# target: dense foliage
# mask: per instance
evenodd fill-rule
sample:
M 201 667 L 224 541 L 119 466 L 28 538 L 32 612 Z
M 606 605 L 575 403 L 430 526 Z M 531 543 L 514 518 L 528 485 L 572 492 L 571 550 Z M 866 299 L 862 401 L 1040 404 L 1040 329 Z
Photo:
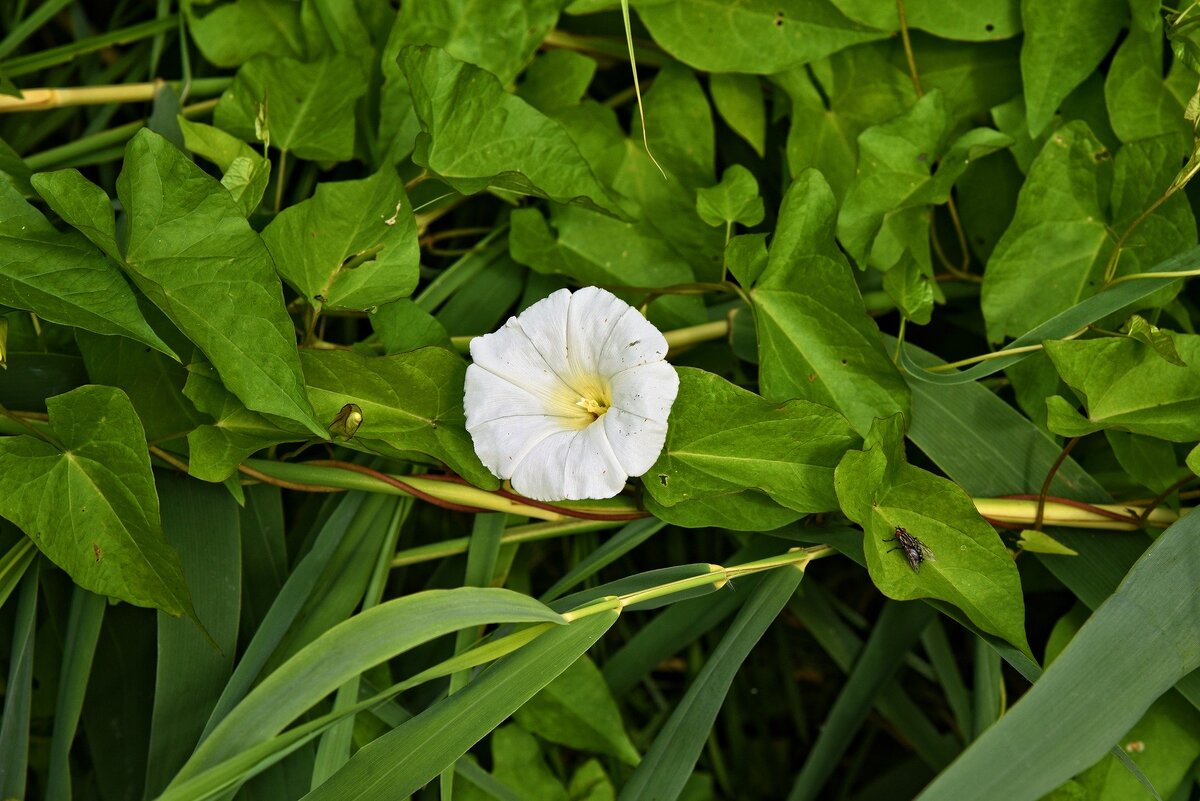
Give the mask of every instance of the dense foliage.
M 0 791 L 2 799 L 498 799 L 502 801 L 905 799 L 1196 799 L 1200 769 L 1200 516 L 1185 514 L 1200 462 L 1200 314 L 1187 279 L 1200 273 L 1193 176 L 1200 167 L 1200 9 L 1133 0 L 634 0 L 315 0 L 11 0 L 0 6 Z M 470 342 L 560 288 L 608 288 L 664 332 L 679 384 L 660 456 L 614 498 L 543 503 L 517 494 L 480 462 L 462 405 Z

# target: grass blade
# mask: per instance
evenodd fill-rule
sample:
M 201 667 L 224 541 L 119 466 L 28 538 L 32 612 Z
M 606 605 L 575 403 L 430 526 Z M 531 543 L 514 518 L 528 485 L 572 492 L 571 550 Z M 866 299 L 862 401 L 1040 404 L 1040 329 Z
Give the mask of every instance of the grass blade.
M 809 801 L 816 798 L 835 769 L 880 693 L 890 680 L 935 614 L 931 607 L 923 603 L 888 602 L 831 710 L 788 796 L 788 801 Z
M 0 607 L 2 607 L 17 586 L 36 557 L 38 552 L 32 540 L 22 535 L 19 539 L 0 559 Z
M 69 754 L 77 729 L 107 602 L 106 598 L 76 586 L 73 592 L 63 653 L 61 674 L 51 742 L 46 801 L 70 801 L 72 794 Z
M 0 719 L 0 797 L 7 799 L 25 798 L 26 777 L 29 752 L 30 717 L 33 686 L 33 655 L 39 580 L 39 565 L 35 565 L 23 578 L 18 598 L 5 694 L 3 713 Z
M 714 722 L 740 666 L 795 591 L 803 577 L 803 571 L 784 568 L 766 574 L 751 593 L 710 657 L 618 796 L 623 801 L 651 798 L 667 801 L 678 798 L 693 771 Z
M 350 757 L 354 724 L 352 716 L 333 725 L 322 737 L 318 747 L 313 769 L 311 787 L 315 787 L 339 769 Z M 363 600 L 362 607 L 364 611 L 378 605 L 382 599 L 390 568 L 390 562 L 395 550 L 401 527 L 412 507 L 412 500 L 406 498 L 397 503 Z M 350 707 L 358 700 L 360 677 L 356 675 L 340 687 L 334 702 L 333 712 L 338 712 Z
M 544 592 L 540 599 L 547 604 L 556 599 L 563 593 L 585 580 L 638 546 L 663 528 L 667 524 L 654 518 L 647 518 L 629 523 L 597 549 L 589 554 Z
M 1200 551 L 1194 545 L 1200 533 L 1200 516 L 1186 516 L 1165 531 L 1135 565 L 1115 592 L 1101 605 L 1057 659 L 1018 703 L 985 733 L 920 796 L 921 801 L 960 799 L 1019 801 L 1037 798 L 1099 760 L 1160 696 L 1184 676 L 1200 667 L 1200 644 L 1195 625 L 1200 616 L 1200 587 L 1194 579 L 1200 572 Z
M 362 493 L 348 493 L 335 500 L 336 506 L 322 528 L 311 551 L 303 558 L 291 574 L 241 658 L 206 724 L 201 740 L 207 737 L 215 727 L 246 694 L 290 628 L 313 591 L 325 568 L 365 499 Z
M 305 801 L 388 801 L 406 797 L 430 781 L 582 655 L 617 620 L 618 611 L 604 610 L 548 631 L 528 645 L 489 667 L 459 693 L 445 698 L 391 732 L 358 751 L 338 774 L 305 797 Z
M 191 621 L 157 614 L 158 653 L 145 794 L 159 793 L 194 750 L 208 718 L 229 679 L 237 644 L 241 591 L 240 532 L 238 506 L 225 488 L 173 473 L 161 473 L 156 477 L 165 536 L 180 554 L 188 587 L 198 617 L 221 650 L 216 650 Z
M 913 701 L 899 682 L 893 679 L 884 686 L 875 698 L 875 706 L 882 716 L 896 728 L 898 734 L 910 744 L 915 754 L 929 767 L 939 769 L 950 763 L 962 749 L 953 738 L 938 731 L 918 704 Z M 819 583 L 804 583 L 789 604 L 789 609 L 802 621 L 809 632 L 843 672 L 849 674 L 864 646 L 856 633 L 836 613 Z M 938 625 L 938 619 L 934 618 L 926 632 Z
M 507 590 L 460 588 L 453 590 L 435 590 L 406 596 L 370 609 L 334 627 L 308 645 L 261 682 L 214 729 L 171 783 L 178 783 L 246 749 L 277 735 L 286 725 L 355 675 L 418 645 L 459 629 L 493 623 L 562 622 L 562 618 L 535 600 Z

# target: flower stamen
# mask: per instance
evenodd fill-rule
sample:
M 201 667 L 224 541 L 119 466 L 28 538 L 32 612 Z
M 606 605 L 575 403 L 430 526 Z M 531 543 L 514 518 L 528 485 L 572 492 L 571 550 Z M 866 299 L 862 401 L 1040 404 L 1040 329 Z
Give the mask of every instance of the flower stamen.
M 576 401 L 575 405 L 580 407 L 586 412 L 591 415 L 594 420 L 605 414 L 609 407 L 606 403 L 587 397 L 581 397 Z

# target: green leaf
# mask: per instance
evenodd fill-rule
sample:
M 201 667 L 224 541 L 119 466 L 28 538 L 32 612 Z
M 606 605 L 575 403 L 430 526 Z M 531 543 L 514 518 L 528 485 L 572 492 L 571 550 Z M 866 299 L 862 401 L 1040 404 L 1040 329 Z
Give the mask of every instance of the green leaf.
M 174 615 L 187 614 L 194 617 L 178 554 L 165 542 L 159 517 L 159 508 L 142 426 L 127 396 L 115 387 L 85 386 L 46 401 L 55 445 L 27 435 L 0 439 L 0 513 L 21 528 L 51 560 L 64 569 L 77 584 L 99 594 L 111 596 L 137 605 L 155 607 Z M 63 502 L 47 504 L 45 498 L 56 498 Z
M 849 451 L 837 467 L 835 485 L 843 513 L 864 527 L 864 550 L 871 578 L 884 594 L 895 599 L 936 598 L 956 605 L 982 630 L 998 635 L 1029 654 L 1024 628 L 1024 604 L 1017 569 L 995 530 L 980 517 L 970 497 L 955 484 L 904 462 L 902 421 L 899 416 L 876 422 L 862 451 Z M 926 546 L 931 556 L 914 571 L 894 540 L 898 528 L 904 528 Z
M 372 176 L 361 180 L 318 184 L 314 197 L 283 210 L 261 234 L 281 276 L 316 310 L 368 310 L 410 295 L 418 279 L 419 253 L 415 219 L 401 180 L 391 167 L 385 167 Z
M 549 221 L 536 208 L 516 209 L 510 217 L 509 245 L 513 259 L 543 274 L 569 276 L 584 285 L 660 287 L 693 282 L 696 278 L 690 266 L 655 229 L 644 223 L 629 223 L 573 206 L 554 205 Z
M 642 758 L 626 733 L 620 712 L 599 670 L 587 656 L 583 656 L 517 711 L 515 718 L 522 727 L 546 740 L 576 749 L 611 755 L 630 765 L 636 765 Z
M 750 227 L 757 225 L 764 219 L 763 201 L 759 195 L 758 184 L 752 173 L 743 166 L 735 164 L 727 168 L 718 184 L 710 188 L 697 190 L 697 212 L 706 223 L 713 226 L 739 224 Z
M 189 366 L 184 392 L 199 411 L 213 418 L 212 425 L 200 425 L 188 433 L 189 457 L 189 474 L 205 481 L 220 482 L 234 474 L 238 465 L 253 453 L 268 446 L 307 439 L 310 435 L 287 421 L 275 419 L 249 410 L 222 385 L 214 369 L 208 364 L 195 363 Z
M 451 348 L 451 340 L 445 328 L 430 314 L 411 300 L 403 299 L 379 307 L 370 313 L 371 324 L 388 354 L 400 353 L 428 346 Z
M 1030 0 L 1021 0 L 1021 14 L 1025 35 L 1021 52 L 1021 68 L 1028 114 L 1028 128 L 1031 135 L 1037 136 L 1047 127 L 1059 106 L 1072 90 L 1094 71 L 1115 40 L 1127 17 L 1127 9 L 1123 3 L 1097 2 L 1093 0 L 1069 0 L 1048 4 Z
M 1015 217 L 995 249 L 985 271 L 981 302 L 990 342 L 1022 334 L 1072 306 L 1096 290 L 1112 245 L 1106 222 L 1104 189 L 1111 179 L 1111 155 L 1083 122 L 1072 122 L 1054 133 L 1034 161 L 1019 196 Z
M 446 463 L 453 470 L 476 485 L 493 488 L 499 483 L 480 463 L 465 427 L 462 399 L 466 365 L 458 355 L 445 349 L 429 347 L 391 356 L 371 357 L 344 350 L 304 350 L 301 355 L 309 396 L 320 419 L 333 419 L 346 403 L 355 403 L 362 409 L 363 421 L 353 441 L 365 448 L 391 455 L 416 452 Z
M 477 66 L 495 75 L 503 85 L 509 85 L 529 62 L 543 39 L 555 26 L 563 0 L 492 0 L 484 4 L 471 0 L 416 0 L 404 4 L 396 20 L 401 45 L 430 45 L 444 50 L 456 59 Z
M 1025 529 L 1020 532 L 1018 544 L 1020 551 L 1053 555 L 1078 556 L 1078 552 L 1059 542 L 1043 531 L 1030 529 Z
M 581 53 L 564 49 L 552 49 L 544 52 L 537 57 L 526 71 L 518 88 L 518 95 L 533 107 L 545 114 L 550 114 L 556 110 L 578 104 L 585 94 L 599 66 L 595 60 Z
M 1178 465 L 1174 447 L 1171 443 L 1155 438 L 1114 430 L 1106 430 L 1105 436 L 1116 460 L 1132 482 L 1148 488 L 1155 493 L 1165 492 L 1179 480 L 1187 475 Z
M 548 683 L 572 664 L 616 621 L 617 611 L 603 611 L 551 629 L 514 653 L 488 667 L 459 692 L 431 706 L 417 716 L 359 750 L 340 771 L 306 797 L 306 801 L 333 801 L 353 798 L 359 801 L 377 801 L 408 796 L 440 773 Z
M 236 0 L 213 9 L 202 15 L 196 12 L 201 3 L 191 3 L 184 7 L 188 15 L 188 31 L 205 58 L 217 66 L 226 67 L 238 66 L 260 54 L 301 57 L 306 50 L 298 5 L 288 0 Z
M 1193 635 L 1197 595 L 1195 576 L 1200 567 L 1200 552 L 1194 547 L 1200 518 L 1185 517 L 1159 536 L 1030 690 L 919 795 L 919 801 L 938 801 L 968 797 L 980 801 L 1039 797 L 1097 761 L 1144 715 L 1154 700 L 1200 665 L 1200 641 Z
M 692 773 L 718 713 L 742 664 L 795 591 L 804 575 L 800 569 L 789 567 L 775 570 L 760 580 L 711 654 L 647 752 L 644 758 L 622 789 L 619 798 L 628 801 L 645 798 L 676 799 Z
M 358 62 L 350 57 L 338 55 L 306 63 L 282 56 L 257 56 L 240 68 L 233 83 L 223 94 L 214 112 L 214 124 L 247 141 L 258 141 L 256 122 L 262 112 L 270 145 L 304 159 L 338 161 L 348 160 L 353 156 L 355 129 L 354 105 L 366 91 L 367 85 Z
M 310 404 L 304 396 L 294 330 L 284 306 L 282 291 L 263 241 L 250 227 L 228 192 L 161 137 L 143 129 L 128 143 L 124 168 L 118 179 L 118 193 L 129 217 L 124 252 L 125 267 L 143 291 L 209 359 L 228 388 L 251 410 L 274 414 L 298 423 L 322 437 L 326 430 L 314 420 Z
M 729 127 L 749 144 L 760 157 L 765 153 L 767 123 L 765 103 L 761 83 L 756 76 L 731 73 L 713 73 L 709 79 L 709 88 L 716 109 Z
M 347 680 L 384 661 L 442 635 L 464 628 L 497 623 L 562 623 L 562 618 L 537 601 L 509 590 L 465 588 L 438 590 L 412 594 L 375 606 L 324 632 L 253 688 L 208 735 L 171 782 L 174 786 L 247 748 L 266 741 Z M 470 694 L 472 685 L 451 699 Z
M 725 266 L 743 287 L 749 288 L 758 280 L 768 263 L 767 234 L 745 234 L 731 237 L 725 248 Z M 743 312 L 738 312 L 737 320 L 753 320 Z M 757 353 L 753 358 L 757 360 Z
M 1180 357 L 1176 347 L 1173 333 L 1155 326 L 1139 315 L 1132 315 L 1122 328 L 1122 332 L 1131 338 L 1147 344 L 1160 356 L 1169 363 L 1179 366 L 1188 366 Z
M 579 767 L 572 776 L 569 784 L 568 791 L 571 801 L 615 801 L 616 794 L 612 783 L 599 761 L 592 758 Z
M 1016 35 L 1022 31 L 1020 0 L 974 0 L 968 4 L 945 3 L 940 0 L 908 0 L 905 4 L 907 21 L 910 26 L 926 31 L 942 38 L 969 41 L 983 41 L 1005 39 Z
M 54 728 L 50 746 L 49 777 L 44 797 L 48 801 L 69 801 L 73 797 L 70 755 L 71 747 L 76 735 L 107 601 L 104 597 L 89 592 L 78 586 L 73 589 L 65 638 L 63 645 L 62 670 L 54 715 Z
M 934 90 L 922 97 L 906 114 L 862 132 L 859 138 L 860 160 L 856 179 L 848 191 L 838 218 L 838 238 L 861 267 L 867 264 L 886 271 L 898 263 L 906 252 L 916 259 L 925 274 L 932 275 L 929 247 L 929 206 L 947 201 L 952 186 L 969 163 L 1009 145 L 1012 139 L 991 129 L 981 128 L 967 132 L 946 148 L 946 140 L 951 125 L 941 91 Z M 933 162 L 940 162 L 936 175 L 929 175 Z
M 568 801 L 568 792 L 547 764 L 535 737 L 519 725 L 507 724 L 495 730 L 490 739 L 493 766 L 492 777 L 522 801 Z M 491 801 L 495 796 L 472 785 L 455 784 L 453 797 L 462 801 Z
M 643 499 L 647 511 L 660 520 L 676 525 L 690 528 L 717 527 L 737 531 L 769 531 L 796 521 L 804 514 L 780 505 L 764 493 L 755 489 L 722 493 L 713 493 L 667 506 L 657 500 L 651 491 Z M 661 482 L 661 475 L 650 473 L 647 481 L 655 479 Z
M 1152 279 L 1150 274 L 1194 269 L 1200 262 L 1200 249 L 1193 248 L 1159 263 L 1147 272 L 1147 280 L 1123 282 L 1085 299 L 1020 336 L 989 360 L 960 371 L 930 372 L 904 348 L 901 352 L 901 363 L 911 376 L 924 383 L 947 385 L 967 383 L 993 374 L 1021 362 L 1035 351 L 1027 349 L 1029 345 L 1067 336 L 1114 313 L 1128 310 L 1151 296 L 1159 296 L 1164 292 L 1175 292 L 1178 285 L 1175 279 Z
M 1176 134 L 1181 145 L 1191 141 L 1191 128 L 1184 117 L 1184 105 L 1172 93 L 1163 78 L 1163 38 L 1160 19 L 1151 31 L 1131 29 L 1117 51 L 1108 70 L 1104 90 L 1109 117 L 1114 131 L 1121 140 L 1126 142 L 1168 134 Z
M 493 74 L 458 60 L 436 47 L 405 47 L 400 56 L 423 132 L 418 137 L 413 159 L 463 194 L 473 194 L 488 187 L 507 192 L 538 196 L 564 203 L 572 202 L 622 217 L 623 212 L 594 174 L 562 127 L 519 98 L 508 94 Z
M 804 514 L 835 509 L 831 471 L 846 450 L 858 441 L 846 419 L 831 409 L 799 399 L 777 406 L 710 373 L 692 368 L 677 368 L 681 386 L 669 420 L 667 439 L 661 456 L 646 474 L 644 482 L 648 494 L 664 506 L 750 489 L 760 490 L 781 505 Z
M 633 3 L 639 16 L 656 42 L 671 55 L 690 66 L 702 71 L 772 74 L 818 59 L 852 45 L 886 37 L 886 32 L 877 31 L 852 21 L 827 0 L 784 0 L 780 2 L 724 0 L 653 0 Z
M 82 233 L 95 245 L 111 258 L 119 262 L 121 257 L 117 241 L 117 231 L 112 201 L 104 190 L 94 184 L 74 168 L 37 174 L 31 179 L 34 187 L 55 213 L 66 222 Z
M 1047 341 L 1046 351 L 1062 379 L 1073 388 L 1087 406 L 1087 428 L 1098 430 L 1109 427 L 1177 442 L 1190 442 L 1200 439 L 1200 375 L 1194 365 L 1200 365 L 1200 335 L 1174 335 L 1176 350 L 1188 366 L 1182 367 L 1166 362 L 1152 347 L 1130 338 L 1112 337 L 1091 340 Z M 1052 427 L 1062 417 L 1054 417 L 1055 410 L 1061 411 L 1063 404 L 1056 401 L 1052 406 Z
M 29 768 L 30 725 L 34 684 L 33 664 L 36 632 L 40 562 L 23 577 L 15 615 L 6 681 L 3 713 L 0 717 L 0 794 L 13 798 L 25 798 Z
M 215 127 L 191 121 L 180 115 L 177 120 L 182 133 L 184 148 L 216 164 L 223 174 L 222 183 L 238 203 L 244 215 L 248 217 L 259 205 L 268 186 L 271 169 L 270 162 L 243 141 Z
M 60 233 L 10 185 L 0 185 L 0 299 L 0 304 L 33 312 L 47 320 L 100 333 L 128 336 L 174 357 L 171 350 L 148 325 L 138 307 L 134 294 L 116 267 L 76 232 Z M 89 199 L 72 193 L 71 199 L 63 202 L 83 204 Z M 113 212 L 105 197 L 110 223 Z
M 832 240 L 836 206 L 831 190 L 818 173 L 809 169 L 791 184 L 780 207 L 779 224 L 770 248 L 768 264 L 750 294 L 754 304 L 760 351 L 760 387 L 765 398 L 778 401 L 798 397 L 838 408 L 861 434 L 869 428 L 873 419 L 908 410 L 908 388 L 883 348 L 875 323 L 867 315 L 849 265 Z
M 182 394 L 188 375 L 187 369 L 157 352 L 150 351 L 143 345 L 124 337 L 101 336 L 77 330 L 76 340 L 92 383 L 120 387 L 127 394 L 143 425 L 147 440 L 152 443 L 181 437 L 203 422 L 203 418 Z
M 909 75 L 889 60 L 890 48 L 883 45 L 868 44 L 842 50 L 818 65 L 821 69 L 798 68 L 772 77 L 792 99 L 792 119 L 786 145 L 787 162 L 792 175 L 799 176 L 808 168 L 817 168 L 826 179 L 837 198 L 842 199 L 854 177 L 858 158 L 858 137 L 867 128 L 894 118 L 912 106 L 916 98 Z

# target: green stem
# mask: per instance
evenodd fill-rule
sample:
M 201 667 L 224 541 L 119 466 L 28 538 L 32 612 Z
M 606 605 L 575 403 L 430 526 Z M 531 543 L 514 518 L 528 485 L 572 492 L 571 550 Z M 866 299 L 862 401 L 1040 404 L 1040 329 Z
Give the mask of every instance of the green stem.
M 513 526 L 507 529 L 501 539 L 501 546 L 536 541 L 612 528 L 623 525 L 625 521 L 571 520 L 569 521 L 556 521 Z M 465 553 L 469 543 L 469 537 L 462 537 L 407 549 L 396 553 L 391 562 L 392 568 L 432 561 Z
M 27 166 L 35 172 L 51 169 L 65 162 L 73 161 L 99 150 L 123 144 L 146 125 L 146 120 L 143 119 L 75 140 L 67 144 L 31 155 L 24 159 Z M 217 105 L 217 100 L 213 99 L 185 106 L 182 111 L 183 116 L 190 118 L 202 116 L 212 110 Z M 197 86 L 198 81 L 193 83 L 193 92 Z

